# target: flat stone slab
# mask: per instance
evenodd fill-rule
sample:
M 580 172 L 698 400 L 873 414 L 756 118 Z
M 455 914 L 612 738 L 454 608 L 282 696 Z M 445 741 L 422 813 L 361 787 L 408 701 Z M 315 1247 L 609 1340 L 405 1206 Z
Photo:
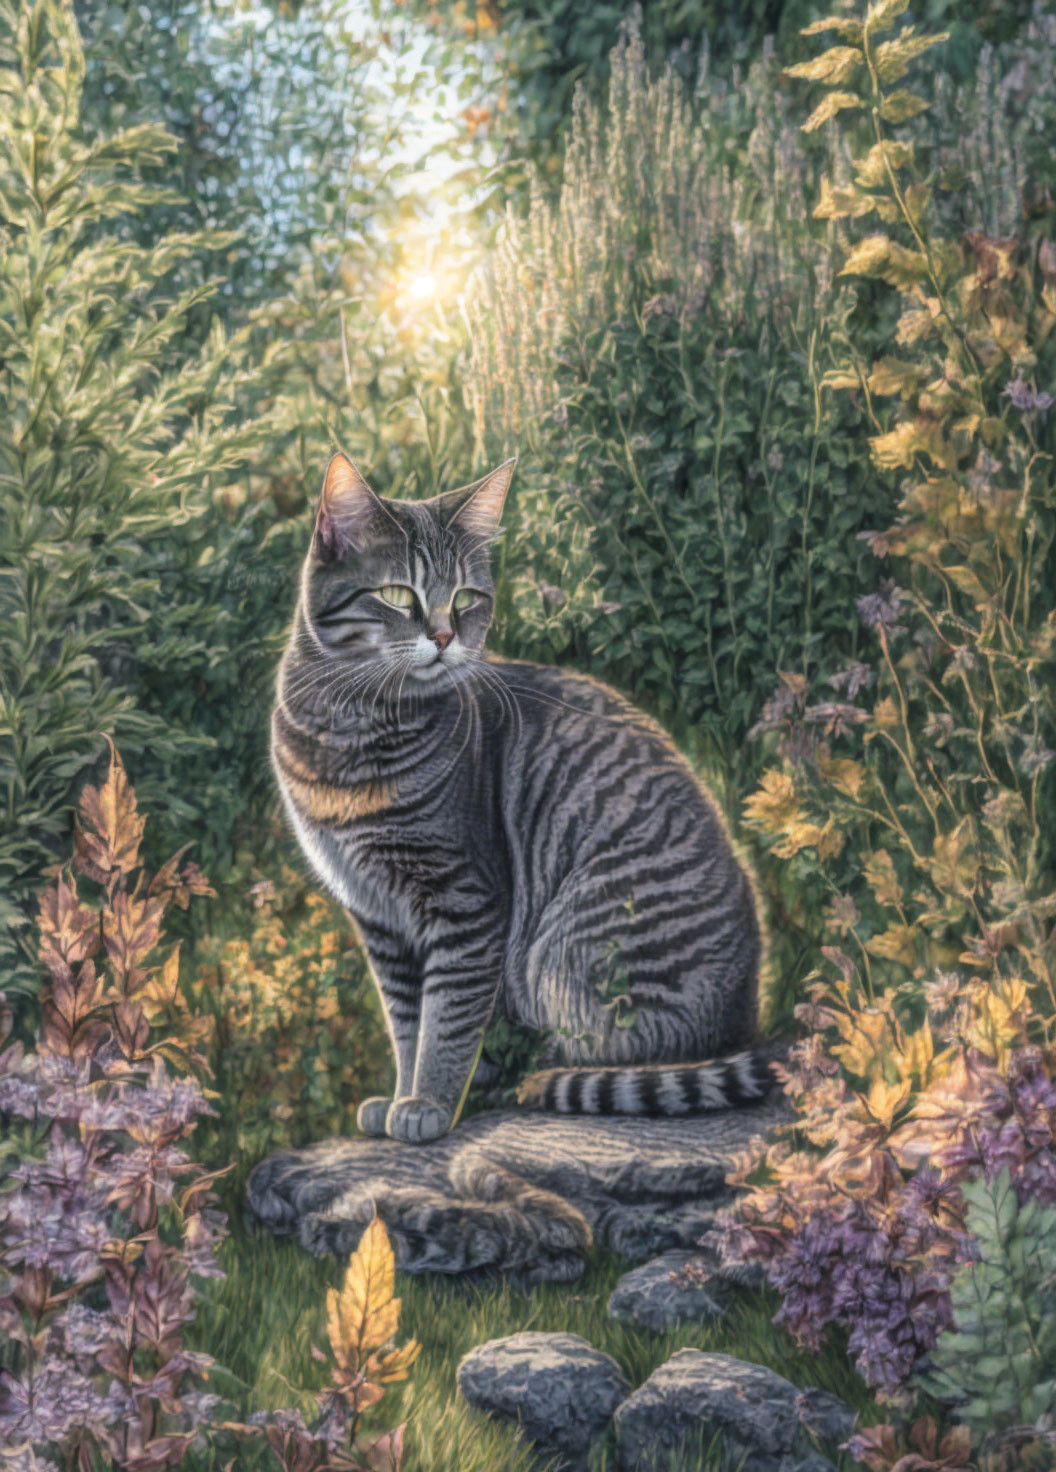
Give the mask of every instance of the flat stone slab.
M 728 1285 L 716 1274 L 714 1260 L 698 1251 L 674 1250 L 663 1254 L 630 1271 L 620 1278 L 609 1299 L 608 1312 L 614 1319 L 658 1332 L 684 1322 L 707 1322 L 723 1317 L 727 1309 Z
M 579 1457 L 586 1453 L 594 1437 L 609 1423 L 616 1408 L 630 1390 L 616 1362 L 578 1336 L 567 1333 L 522 1332 L 477 1346 L 462 1359 L 456 1372 L 460 1390 L 470 1406 L 522 1426 L 526 1435 L 545 1452 L 551 1450 Z
M 275 1232 L 295 1235 L 311 1254 L 348 1254 L 376 1211 L 387 1227 L 400 1269 L 418 1273 L 510 1273 L 527 1281 L 571 1281 L 582 1272 L 593 1241 L 636 1262 L 675 1248 L 694 1248 L 730 1195 L 725 1180 L 732 1156 L 788 1118 L 787 1102 L 778 1092 L 754 1107 L 676 1118 L 590 1117 L 505 1110 L 473 1116 L 441 1140 L 420 1145 L 366 1137 L 332 1140 L 271 1156 L 252 1172 L 246 1192 L 252 1216 Z
M 719 1432 L 729 1454 L 743 1458 L 743 1472 L 791 1472 L 819 1461 L 811 1434 L 833 1441 L 845 1439 L 853 1428 L 854 1414 L 837 1398 L 817 1390 L 802 1391 L 771 1369 L 724 1354 L 685 1349 L 675 1354 L 616 1409 L 617 1465 L 621 1472 L 653 1472 L 654 1467 L 677 1466 L 678 1449 L 689 1437 L 700 1436 L 706 1444 Z

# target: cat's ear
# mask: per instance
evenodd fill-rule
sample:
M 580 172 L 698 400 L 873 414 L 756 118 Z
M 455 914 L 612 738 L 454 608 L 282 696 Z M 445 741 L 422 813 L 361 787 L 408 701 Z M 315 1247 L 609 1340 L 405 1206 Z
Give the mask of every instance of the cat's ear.
M 337 561 L 352 550 L 361 550 L 370 537 L 383 532 L 387 525 L 391 530 L 392 518 L 359 471 L 343 453 L 337 453 L 331 459 L 327 468 L 316 518 L 312 548 L 321 561 Z
M 447 493 L 439 498 L 446 525 L 459 528 L 473 536 L 488 540 L 497 535 L 505 502 L 518 457 L 513 457 L 479 480 L 469 485 Z

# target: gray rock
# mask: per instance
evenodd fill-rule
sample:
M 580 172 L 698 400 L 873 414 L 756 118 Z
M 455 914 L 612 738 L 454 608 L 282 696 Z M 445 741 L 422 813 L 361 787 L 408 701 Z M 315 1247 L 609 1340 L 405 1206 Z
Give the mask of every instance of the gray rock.
M 582 1273 L 592 1242 L 638 1262 L 675 1248 L 692 1249 L 730 1194 L 725 1181 L 732 1157 L 788 1117 L 788 1102 L 777 1094 L 757 1106 L 676 1118 L 576 1117 L 507 1110 L 473 1116 L 440 1140 L 421 1145 L 358 1136 L 274 1154 L 255 1168 L 247 1186 L 253 1216 L 276 1232 L 296 1234 L 309 1252 L 347 1254 L 375 1213 L 385 1222 L 400 1269 L 415 1273 L 504 1273 L 535 1281 L 571 1281 Z
M 472 1407 L 523 1426 L 526 1435 L 544 1450 L 583 1456 L 595 1436 L 608 1424 L 618 1404 L 626 1397 L 629 1388 L 616 1362 L 578 1336 L 566 1333 L 522 1332 L 475 1347 L 461 1361 L 457 1373 L 459 1389 Z
M 687 1438 L 701 1437 L 705 1443 L 721 1432 L 727 1452 L 743 1459 L 743 1472 L 792 1472 L 801 1462 L 809 1464 L 815 1451 L 809 1431 L 810 1404 L 791 1383 L 768 1368 L 726 1355 L 687 1349 L 676 1353 L 616 1410 L 617 1464 L 621 1472 L 650 1472 L 655 1465 L 661 1467 Z M 827 1425 L 836 1425 L 835 1397 L 826 1397 L 817 1415 Z
M 617 1320 L 659 1332 L 681 1322 L 705 1322 L 722 1317 L 726 1311 L 727 1286 L 714 1271 L 714 1259 L 698 1251 L 674 1250 L 665 1253 L 623 1275 L 609 1297 L 608 1312 Z
M 809 1388 L 799 1392 L 797 1399 L 797 1409 L 801 1422 L 822 1441 L 840 1443 L 847 1440 L 853 1431 L 856 1417 L 855 1412 L 836 1396 L 819 1388 Z

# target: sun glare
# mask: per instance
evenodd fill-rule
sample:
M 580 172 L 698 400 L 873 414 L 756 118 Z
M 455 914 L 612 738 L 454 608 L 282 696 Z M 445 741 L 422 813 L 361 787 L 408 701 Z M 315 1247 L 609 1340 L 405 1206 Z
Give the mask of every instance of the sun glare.
M 436 296 L 438 287 L 437 277 L 434 273 L 427 271 L 415 274 L 409 281 L 407 290 L 410 297 L 418 301 L 430 300 Z

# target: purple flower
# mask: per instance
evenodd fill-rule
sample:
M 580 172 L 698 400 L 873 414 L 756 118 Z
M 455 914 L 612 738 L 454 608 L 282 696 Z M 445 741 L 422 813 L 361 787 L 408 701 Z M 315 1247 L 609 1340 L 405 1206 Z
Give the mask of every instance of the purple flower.
M 30 1383 L 5 1372 L 0 1373 L 0 1439 L 16 1442 L 22 1440 L 52 1442 L 60 1442 L 72 1431 L 80 1428 L 101 1429 L 108 1423 L 107 1403 L 91 1381 L 67 1360 L 48 1358 L 36 1364 Z
M 1003 394 L 1009 398 L 1016 409 L 1025 412 L 1045 412 L 1055 401 L 1053 395 L 1035 390 L 1020 376 L 1006 384 Z
M 863 663 L 857 662 L 827 678 L 827 683 L 838 693 L 845 693 L 848 699 L 853 701 L 861 689 L 868 688 L 873 683 L 874 673 L 871 667 Z
M 906 600 L 906 594 L 897 587 L 893 579 L 884 579 L 877 592 L 861 596 L 856 599 L 856 606 L 862 622 L 868 626 L 882 628 L 892 634 L 905 633 L 905 628 L 897 622 L 903 604 Z

